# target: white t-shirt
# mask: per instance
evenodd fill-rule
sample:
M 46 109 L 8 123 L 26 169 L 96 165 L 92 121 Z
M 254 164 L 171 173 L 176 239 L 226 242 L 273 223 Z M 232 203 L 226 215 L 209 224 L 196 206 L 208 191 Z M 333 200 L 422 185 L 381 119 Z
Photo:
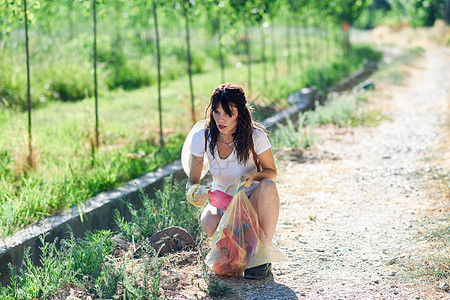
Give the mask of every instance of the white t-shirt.
M 208 139 L 207 148 L 207 155 L 209 162 L 210 171 L 213 177 L 212 190 L 219 190 L 224 192 L 227 185 L 234 183 L 236 179 L 246 175 L 257 170 L 251 151 L 248 159 L 245 165 L 238 162 L 235 147 L 231 154 L 225 159 L 220 158 L 216 146 L 215 148 L 214 159 L 210 152 L 209 145 L 210 141 Z M 259 155 L 272 147 L 266 134 L 262 131 L 260 129 L 254 128 L 253 133 L 253 143 L 256 154 Z M 193 135 L 192 142 L 190 148 L 191 153 L 195 156 L 200 157 L 204 157 L 205 149 L 205 129 L 201 129 Z M 253 190 L 258 183 L 254 181 L 248 190 Z

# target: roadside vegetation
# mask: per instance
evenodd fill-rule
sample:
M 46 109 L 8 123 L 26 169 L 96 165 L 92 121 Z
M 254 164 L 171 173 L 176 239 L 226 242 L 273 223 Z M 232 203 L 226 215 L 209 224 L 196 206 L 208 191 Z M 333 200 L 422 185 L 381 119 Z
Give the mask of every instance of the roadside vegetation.
M 0 299 L 60 299 L 69 297 L 71 292 L 75 296 L 90 296 L 103 299 L 156 299 L 160 296 L 161 278 L 161 271 L 163 260 L 152 246 L 148 239 L 153 233 L 170 226 L 182 226 L 187 229 L 194 239 L 201 238 L 199 224 L 199 210 L 185 201 L 184 190 L 185 182 L 178 182 L 171 177 L 165 179 L 164 188 L 156 194 L 155 199 L 149 199 L 146 194 L 141 193 L 143 208 L 139 210 L 132 209 L 134 219 L 130 222 L 125 222 L 116 211 L 116 222 L 119 228 L 117 232 L 107 230 L 87 232 L 84 238 L 75 239 L 69 227 L 68 232 L 69 237 L 59 242 L 61 246 L 57 248 L 57 240 L 50 242 L 45 241 L 45 234 L 41 235 L 42 253 L 40 260 L 41 266 L 34 266 L 28 251 L 25 252 L 24 259 L 21 268 L 11 267 L 11 285 L 0 287 Z M 115 243 L 119 236 L 127 241 L 126 245 Z

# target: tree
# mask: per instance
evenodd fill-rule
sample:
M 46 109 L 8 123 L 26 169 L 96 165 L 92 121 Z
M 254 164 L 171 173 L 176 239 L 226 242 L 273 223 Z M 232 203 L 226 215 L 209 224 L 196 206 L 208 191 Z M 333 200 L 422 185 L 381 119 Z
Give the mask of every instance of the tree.
M 5 40 L 7 36 L 11 33 L 14 28 L 14 21 L 23 17 L 23 10 L 22 5 L 18 2 L 13 2 L 9 0 L 0 0 L 0 29 L 1 27 L 0 34 L 0 53 L 4 46 Z M 30 17 L 31 16 L 27 16 L 29 22 L 32 21 Z
M 410 0 L 412 1 L 402 2 L 406 9 L 411 21 L 413 26 L 433 26 L 437 19 L 445 19 L 449 25 L 450 19 L 450 0 Z
M 239 20 L 237 21 L 242 20 L 244 27 L 244 34 L 243 36 L 246 54 L 247 60 L 247 86 L 248 94 L 251 95 L 251 77 L 252 79 L 251 68 L 252 60 L 251 55 L 249 35 L 248 28 L 250 25 L 251 19 L 252 1 L 244 0 L 230 0 L 230 6 L 234 14 L 229 17 Z
M 92 0 L 93 23 L 93 58 L 94 80 L 94 86 L 95 108 L 95 145 L 93 145 L 93 151 L 95 150 L 94 149 L 100 146 L 99 136 L 99 132 L 98 109 L 98 95 L 97 72 L 97 22 L 96 1 L 98 0 Z
M 186 44 L 187 60 L 188 74 L 190 90 L 191 102 L 191 107 L 192 121 L 194 125 L 196 120 L 195 115 L 195 108 L 194 93 L 193 89 L 192 72 L 192 63 L 191 56 L 190 41 L 189 18 L 189 9 L 190 1 L 188 0 L 183 0 L 182 3 L 183 14 L 185 21 L 185 30 Z
M 317 7 L 321 10 L 328 13 L 328 15 L 333 16 L 338 23 L 341 24 L 342 33 L 344 42 L 344 46 L 348 54 L 351 50 L 351 47 L 349 37 L 349 29 L 354 23 L 358 18 L 369 3 L 369 1 L 365 0 L 331 0 L 328 5 L 322 2 L 317 2 Z
M 28 31 L 28 19 L 27 4 L 27 0 L 23 0 L 24 8 L 24 12 L 25 34 L 26 55 L 27 75 L 27 100 L 28 122 L 28 134 L 29 138 L 28 143 L 29 149 L 29 153 L 27 161 L 29 167 L 34 167 L 33 151 L 32 142 L 32 133 L 31 110 L 31 106 L 30 83 L 30 69 L 29 54 Z
M 222 40 L 224 35 L 225 21 L 222 17 L 226 8 L 226 6 L 224 2 L 220 0 L 201 0 L 201 4 L 207 17 L 206 28 L 210 31 L 212 36 L 216 36 L 217 40 L 217 44 L 219 60 L 219 64 L 221 72 L 221 82 L 225 82 L 225 59 L 224 46 Z
M 261 45 L 261 61 L 263 65 L 263 76 L 264 84 L 266 87 L 268 83 L 267 76 L 267 69 L 266 64 L 267 60 L 266 53 L 266 40 L 265 29 L 264 25 L 266 20 L 270 18 L 273 19 L 278 9 L 278 2 L 269 0 L 258 0 L 254 2 L 254 7 L 251 11 L 253 19 L 258 25 L 260 35 Z
M 164 146 L 163 130 L 162 117 L 162 113 L 161 92 L 161 58 L 160 54 L 159 33 L 158 25 L 157 10 L 157 0 L 152 0 L 152 9 L 154 21 L 154 24 L 156 40 L 155 40 L 157 52 L 157 58 L 158 92 L 158 106 L 159 116 L 160 138 L 160 142 L 161 146 Z

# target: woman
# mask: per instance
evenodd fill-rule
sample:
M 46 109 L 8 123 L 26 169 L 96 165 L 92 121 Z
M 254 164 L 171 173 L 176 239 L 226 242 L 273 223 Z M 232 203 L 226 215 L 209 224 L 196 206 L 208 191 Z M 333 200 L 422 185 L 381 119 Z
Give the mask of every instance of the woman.
M 210 162 L 210 171 L 213 177 L 212 190 L 225 191 L 226 186 L 234 182 L 238 178 L 242 178 L 245 182 L 245 192 L 257 212 L 260 224 L 267 238 L 272 241 L 279 214 L 280 202 L 276 185 L 273 180 L 276 176 L 277 172 L 269 140 L 264 130 L 252 120 L 251 114 L 247 106 L 247 102 L 242 86 L 227 83 L 217 87 L 212 94 L 209 106 L 210 112 L 210 117 L 205 129 L 200 130 L 194 134 L 191 146 L 191 159 L 189 179 L 187 186 L 187 190 L 193 185 L 200 182 L 205 151 Z M 223 212 L 208 203 L 201 214 L 201 225 L 204 232 L 211 237 L 214 233 L 221 219 Z M 266 277 L 270 271 L 270 263 L 245 270 L 245 277 L 257 279 Z M 259 173 L 257 169 L 258 160 L 261 167 Z

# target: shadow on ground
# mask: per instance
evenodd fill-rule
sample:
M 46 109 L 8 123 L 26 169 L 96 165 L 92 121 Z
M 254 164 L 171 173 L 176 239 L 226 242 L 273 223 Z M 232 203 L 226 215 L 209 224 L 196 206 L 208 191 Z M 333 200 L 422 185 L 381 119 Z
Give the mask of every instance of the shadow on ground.
M 246 279 L 242 276 L 237 276 L 233 277 L 212 275 L 214 276 L 211 276 L 222 284 L 232 287 L 232 290 L 220 297 L 212 297 L 212 299 L 259 299 L 257 300 L 266 299 L 298 299 L 297 294 L 292 289 L 285 285 L 274 281 L 273 275 L 270 275 L 267 279 L 261 280 L 250 280 Z

